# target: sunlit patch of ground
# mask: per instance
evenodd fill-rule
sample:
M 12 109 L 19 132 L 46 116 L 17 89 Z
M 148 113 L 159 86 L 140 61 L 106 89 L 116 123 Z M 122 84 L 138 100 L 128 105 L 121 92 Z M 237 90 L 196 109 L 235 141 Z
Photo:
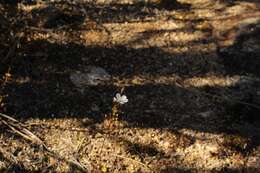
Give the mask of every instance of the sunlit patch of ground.
M 34 129 L 38 129 L 37 135 L 41 137 L 45 141 L 47 146 L 51 148 L 56 152 L 70 159 L 76 159 L 91 169 L 100 169 L 115 170 L 119 172 L 133 172 L 137 171 L 148 172 L 154 171 L 159 172 L 169 167 L 174 167 L 179 169 L 200 170 L 206 172 L 212 170 L 221 170 L 224 165 L 229 165 L 229 168 L 236 169 L 244 165 L 247 161 L 243 154 L 236 151 L 236 148 L 231 149 L 223 147 L 227 141 L 228 136 L 221 134 L 203 133 L 187 129 L 182 129 L 178 131 L 166 129 L 140 128 L 124 127 L 119 129 L 103 130 L 103 124 L 91 124 L 87 127 L 81 125 L 82 120 L 72 119 L 33 120 L 26 121 Z M 11 146 L 16 150 L 18 157 L 15 158 L 20 162 L 25 159 L 26 155 L 36 150 L 27 145 L 26 150 L 20 149 L 16 142 L 5 146 L 3 150 Z M 52 159 L 47 159 L 41 164 L 50 166 L 58 171 L 63 164 Z M 27 168 L 34 169 L 31 165 L 36 165 L 30 156 L 27 160 Z M 227 142 L 234 142 L 234 146 L 239 145 L 243 147 L 250 144 L 245 140 L 237 144 L 233 140 Z M 40 155 L 34 155 L 35 159 L 41 159 L 41 149 L 38 151 Z M 63 171 L 70 171 L 69 167 L 63 166 Z M 43 168 L 48 170 L 48 167 Z M 238 135 L 236 138 L 240 138 Z

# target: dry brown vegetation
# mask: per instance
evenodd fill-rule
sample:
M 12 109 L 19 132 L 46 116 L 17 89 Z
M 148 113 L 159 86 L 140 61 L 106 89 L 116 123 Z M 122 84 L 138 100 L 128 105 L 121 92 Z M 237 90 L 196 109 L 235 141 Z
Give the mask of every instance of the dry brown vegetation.
M 28 3 L 24 2 L 10 4 L 0 0 L 0 114 L 0 142 L 0 172 L 133 172 L 179 173 L 186 172 L 238 172 L 255 173 L 260 172 L 260 65 L 260 3 L 256 0 L 212 0 L 144 1 L 124 0 L 120 1 L 104 0 L 87 1 L 77 0 L 71 2 L 48 1 Z M 98 85 L 91 86 L 88 82 L 81 82 L 77 87 L 71 79 L 71 75 L 84 74 L 85 70 L 93 66 L 103 68 L 111 78 L 107 81 L 99 81 Z M 113 97 L 123 89 L 130 102 L 121 107 L 119 121 L 115 123 L 110 117 Z

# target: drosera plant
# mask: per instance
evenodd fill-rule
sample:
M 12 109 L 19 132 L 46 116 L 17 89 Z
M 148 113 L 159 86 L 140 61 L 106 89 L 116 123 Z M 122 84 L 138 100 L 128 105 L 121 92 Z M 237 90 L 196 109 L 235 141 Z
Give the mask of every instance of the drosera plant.
M 127 96 L 123 94 L 124 90 L 124 88 L 122 88 L 120 92 L 115 94 L 115 96 L 113 98 L 111 109 L 110 115 L 106 117 L 104 124 L 106 127 L 110 128 L 114 127 L 118 127 L 120 125 L 119 118 L 119 117 L 122 112 L 122 105 L 126 104 L 128 101 L 128 100 Z
M 116 118 L 114 119 L 118 120 L 118 117 L 121 111 L 121 109 L 120 111 L 121 105 L 122 105 L 128 102 L 128 97 L 127 99 L 126 95 L 122 95 L 119 93 L 117 93 L 113 99 L 112 112 L 111 114 L 113 118 Z
M 115 94 L 115 95 L 113 98 L 111 110 L 110 114 L 107 116 L 106 117 L 103 123 L 103 127 L 108 130 L 115 130 L 115 128 L 122 127 L 123 123 L 119 121 L 119 116 L 122 112 L 121 110 L 122 106 L 128 102 L 128 100 L 127 96 L 123 94 L 124 88 L 122 88 L 120 92 Z M 103 173 L 107 173 L 108 171 L 108 169 L 106 165 L 101 165 L 100 167 L 100 171 Z M 103 139 L 103 142 L 99 153 L 102 155 L 105 139 Z
M 120 93 L 116 93 L 115 97 L 113 99 L 111 112 L 112 124 L 115 127 L 119 127 L 120 125 L 120 128 L 123 124 L 119 119 L 120 114 L 122 114 L 122 105 L 126 104 L 128 101 L 128 99 L 126 95 L 123 95 L 123 90 L 125 89 L 122 89 Z

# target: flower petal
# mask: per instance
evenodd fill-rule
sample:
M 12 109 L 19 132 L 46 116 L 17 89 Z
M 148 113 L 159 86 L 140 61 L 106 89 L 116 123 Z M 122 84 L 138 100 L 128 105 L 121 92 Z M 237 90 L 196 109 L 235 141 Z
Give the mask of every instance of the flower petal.
M 117 93 L 116 96 L 117 99 L 120 99 L 121 95 L 120 93 Z

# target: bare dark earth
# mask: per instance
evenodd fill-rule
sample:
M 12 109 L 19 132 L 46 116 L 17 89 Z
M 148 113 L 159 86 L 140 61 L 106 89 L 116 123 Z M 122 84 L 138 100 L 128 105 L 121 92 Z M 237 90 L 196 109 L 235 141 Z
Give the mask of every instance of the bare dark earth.
M 0 112 L 10 116 L 24 124 L 18 128 L 25 128 L 36 135 L 44 144 L 29 140 L 10 128 L 5 118 L 0 116 L 0 172 L 146 172 L 166 173 L 179 172 L 238 172 L 255 173 L 260 172 L 260 54 L 260 9 L 260 2 L 251 0 L 239 0 L 235 1 L 221 0 L 216 1 L 210 0 L 151 1 L 144 3 L 129 0 L 112 2 L 108 0 L 94 2 L 77 0 L 72 3 L 55 1 L 8 3 L 0 0 L 0 75 L 2 75 L 0 93 Z M 108 80 L 99 80 L 97 86 L 81 80 L 79 85 L 72 80 L 72 75 L 83 74 L 89 67 L 98 67 L 103 69 L 112 77 Z M 112 126 L 111 114 L 113 97 L 123 89 L 129 101 L 121 107 L 121 112 L 117 126 Z M 56 156 L 48 152 L 44 146 L 56 153 Z

